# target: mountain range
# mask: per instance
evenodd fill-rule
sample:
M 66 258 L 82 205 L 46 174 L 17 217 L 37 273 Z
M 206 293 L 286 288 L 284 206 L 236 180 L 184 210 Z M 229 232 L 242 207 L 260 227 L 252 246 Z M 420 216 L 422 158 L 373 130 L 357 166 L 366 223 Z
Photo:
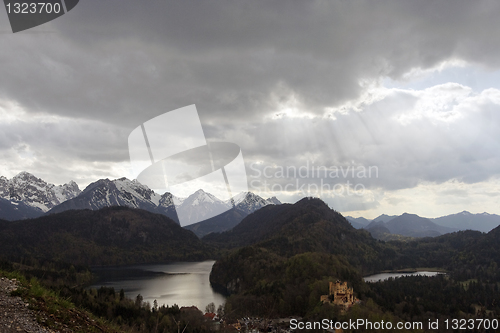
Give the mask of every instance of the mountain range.
M 441 226 L 433 222 L 429 219 L 423 218 L 415 214 L 404 213 L 400 216 L 392 217 L 386 222 L 380 219 L 372 221 L 371 223 L 363 228 L 370 232 L 374 238 L 385 240 L 393 239 L 393 237 L 387 235 L 399 235 L 409 237 L 434 237 L 453 232 L 458 231 L 458 229 Z
M 77 184 L 73 181 L 63 185 L 56 185 L 48 183 L 41 179 L 27 172 L 21 172 L 10 180 L 3 176 L 0 177 L 0 208 L 0 218 L 8 220 L 13 220 L 38 217 L 42 215 L 54 207 L 70 199 L 77 197 L 81 192 Z
M 399 235 L 407 237 L 433 237 L 452 232 L 462 230 L 475 230 L 483 232 L 488 232 L 500 225 L 500 216 L 495 214 L 482 213 L 478 214 L 473 214 L 464 210 L 463 212 L 436 218 L 425 218 L 414 214 L 390 215 L 383 214 L 372 220 L 361 217 L 355 218 L 347 215 L 346 218 L 355 229 L 366 229 L 377 239 L 384 240 L 399 239 L 393 235 Z
M 256 210 L 270 204 L 281 204 L 277 198 L 264 199 L 259 196 L 249 192 L 242 192 L 234 197 L 232 201 L 223 201 L 209 193 L 199 190 L 186 198 L 179 198 L 167 192 L 160 195 L 137 181 L 124 178 L 114 180 L 102 179 L 90 184 L 82 192 L 73 181 L 65 185 L 57 186 L 46 182 L 26 172 L 22 172 L 10 180 L 4 177 L 0 177 L 0 218 L 10 221 L 29 218 L 34 218 L 47 214 L 55 214 L 70 210 L 80 210 L 84 209 L 97 210 L 107 207 L 118 206 L 141 209 L 150 212 L 164 215 L 179 223 L 178 213 L 183 217 L 183 224 L 200 237 L 212 232 L 219 232 L 227 230 L 237 224 L 246 216 Z M 202 220 L 191 226 L 189 224 Z
M 173 202 L 173 197 L 169 192 L 162 195 L 156 193 L 136 180 L 131 181 L 125 178 L 121 178 L 115 180 L 101 179 L 89 185 L 77 196 L 64 202 L 48 211 L 48 214 L 54 214 L 69 210 L 82 209 L 98 210 L 105 207 L 120 206 L 145 210 L 154 213 L 159 213 L 169 217 L 178 223 L 178 221 Z
M 473 214 L 467 211 L 464 211 L 459 213 L 431 219 L 433 222 L 442 226 L 456 228 L 460 230 L 476 230 L 484 232 L 489 232 L 493 229 L 500 225 L 500 215 L 485 213 Z
M 199 238 L 211 233 L 218 233 L 229 230 L 237 225 L 247 216 L 257 210 L 268 205 L 281 205 L 281 202 L 275 197 L 265 199 L 251 192 L 243 192 L 234 197 L 234 207 L 219 215 L 208 219 L 204 221 L 186 226 L 185 228 L 194 232 Z
M 178 215 L 183 217 L 183 226 L 192 231 L 200 237 L 211 232 L 228 230 L 241 221 L 245 216 L 266 205 L 273 204 L 282 204 L 275 198 L 266 200 L 250 192 L 244 192 L 237 195 L 233 198 L 235 207 L 231 201 L 223 201 L 211 194 L 200 189 L 186 198 L 179 198 L 168 192 L 161 195 L 141 184 L 136 180 L 131 181 L 125 178 L 114 180 L 103 179 L 91 184 L 79 195 L 51 209 L 47 214 L 52 214 L 74 209 L 86 209 L 97 210 L 104 207 L 119 206 L 142 209 L 150 212 L 164 215 L 179 223 Z M 203 221 L 193 224 L 193 221 Z M 221 224 L 222 219 L 227 221 Z
M 212 233 L 218 233 L 229 230 L 237 225 L 248 215 L 268 205 L 281 205 L 280 201 L 275 197 L 266 199 L 250 192 L 243 192 L 235 196 L 232 201 L 223 201 L 209 193 L 199 190 L 186 198 L 179 198 L 169 193 L 159 194 L 136 181 L 123 178 L 114 180 L 102 179 L 90 184 L 82 192 L 74 181 L 61 185 L 51 184 L 27 172 L 22 172 L 10 179 L 0 176 L 0 218 L 11 221 L 38 217 L 47 214 L 53 214 L 75 209 L 84 209 L 97 210 L 105 207 L 118 206 L 142 209 L 150 212 L 164 215 L 179 223 L 179 213 L 182 218 L 182 223 L 185 228 L 192 231 L 200 238 Z M 464 211 L 457 214 L 427 219 L 414 214 L 390 215 L 383 214 L 372 220 L 361 217 L 355 218 L 349 216 L 345 218 L 357 229 L 367 229 L 375 238 L 383 240 L 399 239 L 399 235 L 406 237 L 417 237 L 436 236 L 459 230 L 477 230 L 485 233 L 500 225 L 500 215 L 486 213 L 474 214 Z

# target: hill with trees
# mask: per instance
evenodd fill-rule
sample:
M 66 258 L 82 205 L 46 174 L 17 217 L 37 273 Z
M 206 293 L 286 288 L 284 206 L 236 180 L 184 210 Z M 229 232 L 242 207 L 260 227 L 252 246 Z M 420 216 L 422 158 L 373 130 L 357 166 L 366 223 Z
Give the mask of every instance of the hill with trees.
M 137 209 L 122 207 L 108 207 L 97 211 L 85 210 L 72 210 L 28 220 L 9 222 L 0 220 L 0 255 L 14 260 L 25 257 L 56 260 L 74 264 L 95 265 L 110 265 L 161 262 L 177 260 L 202 260 L 214 257 L 214 248 L 201 242 L 195 234 L 182 228 L 175 222 L 166 216 Z
M 267 206 L 249 215 L 238 225 L 231 230 L 223 233 L 208 235 L 202 239 L 210 244 L 232 248 L 237 248 L 250 245 L 257 245 L 281 256 L 287 257 L 306 252 L 319 252 L 346 256 L 351 264 L 357 267 L 366 273 L 374 271 L 380 268 L 377 261 L 377 253 L 383 249 L 379 242 L 372 238 L 366 230 L 357 230 L 339 213 L 331 209 L 322 201 L 316 198 L 305 198 L 294 204 L 285 204 L 277 206 Z
M 331 209 L 320 199 L 306 198 L 292 205 L 288 204 L 265 207 L 246 217 L 238 226 L 227 232 L 205 236 L 203 240 L 208 242 L 237 248 L 216 262 L 212 270 L 210 280 L 213 285 L 233 295 L 228 301 L 234 308 L 252 308 L 256 315 L 271 314 L 282 316 L 295 315 L 304 315 L 318 304 L 320 296 L 327 290 L 328 282 L 337 279 L 347 281 L 359 291 L 366 288 L 361 275 L 384 268 L 379 257 L 386 247 L 371 237 L 367 231 L 354 229 L 342 215 Z

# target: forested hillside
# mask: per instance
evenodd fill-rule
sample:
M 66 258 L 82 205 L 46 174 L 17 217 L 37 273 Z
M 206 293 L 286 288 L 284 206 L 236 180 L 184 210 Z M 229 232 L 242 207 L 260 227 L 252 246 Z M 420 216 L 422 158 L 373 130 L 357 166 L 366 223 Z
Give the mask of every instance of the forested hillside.
M 73 210 L 29 220 L 10 222 L 0 222 L 0 254 L 7 258 L 16 259 L 27 257 L 56 260 L 75 264 L 96 265 L 111 265 L 169 261 L 178 260 L 201 260 L 214 257 L 213 247 L 202 243 L 192 232 L 184 229 L 166 216 L 141 210 L 122 207 L 109 207 L 97 211 L 85 210 Z
M 236 309 L 249 308 L 256 314 L 271 313 L 276 316 L 311 315 L 319 310 L 319 296 L 327 292 L 328 281 L 339 280 L 348 282 L 358 296 L 365 301 L 371 298 L 385 311 L 394 312 L 397 307 L 398 316 L 408 318 L 409 313 L 421 315 L 434 308 L 448 296 L 445 292 L 440 294 L 408 292 L 408 297 L 418 298 L 421 302 L 413 307 L 397 297 L 390 302 L 383 301 L 384 290 L 403 290 L 404 278 L 399 284 L 381 283 L 375 289 L 362 281 L 362 276 L 381 270 L 415 269 L 424 267 L 444 269 L 448 272 L 441 287 L 456 293 L 460 301 L 451 307 L 444 307 L 441 314 L 450 316 L 458 311 L 472 314 L 479 303 L 488 305 L 490 311 L 497 309 L 491 298 L 481 296 L 494 290 L 499 297 L 498 286 L 490 284 L 499 280 L 500 227 L 487 234 L 474 231 L 461 231 L 433 238 L 411 239 L 404 241 L 383 242 L 374 240 L 366 231 L 356 230 L 338 213 L 332 210 L 319 199 L 304 199 L 295 204 L 264 208 L 250 215 L 231 231 L 207 236 L 204 240 L 213 244 L 238 247 L 216 262 L 212 270 L 211 281 L 213 285 L 232 294 L 228 301 Z M 470 278 L 477 282 L 471 287 L 484 291 L 483 295 L 466 293 Z M 423 285 L 429 283 L 429 290 L 440 288 L 432 285 L 437 280 L 423 279 L 419 283 Z M 430 297 L 436 298 L 432 304 Z

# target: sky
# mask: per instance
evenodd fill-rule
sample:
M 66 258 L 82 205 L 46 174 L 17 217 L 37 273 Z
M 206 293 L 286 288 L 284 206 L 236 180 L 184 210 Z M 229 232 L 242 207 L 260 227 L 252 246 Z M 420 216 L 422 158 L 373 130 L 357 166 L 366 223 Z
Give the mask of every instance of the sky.
M 230 142 L 240 146 L 246 169 L 248 188 L 256 194 L 292 203 L 305 196 L 319 196 L 332 208 L 346 215 L 374 218 L 382 213 L 393 215 L 408 212 L 431 218 L 462 211 L 500 213 L 500 10 L 498 1 L 238 1 L 176 1 L 84 0 L 67 14 L 40 26 L 13 34 L 5 10 L 0 11 L 0 175 L 11 178 L 23 170 L 56 185 L 75 180 L 82 189 L 99 178 L 135 178 L 129 159 L 128 135 L 138 126 L 166 112 L 195 104 L 207 142 Z

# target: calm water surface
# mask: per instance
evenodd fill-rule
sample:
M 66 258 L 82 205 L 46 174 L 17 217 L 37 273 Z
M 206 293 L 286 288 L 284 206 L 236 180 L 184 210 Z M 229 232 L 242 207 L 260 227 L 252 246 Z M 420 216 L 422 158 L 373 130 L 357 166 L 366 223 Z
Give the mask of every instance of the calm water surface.
M 441 272 L 429 271 L 419 271 L 421 272 L 405 273 L 400 273 L 402 272 L 396 273 L 381 273 L 368 276 L 367 276 L 363 278 L 365 282 L 377 282 L 386 280 L 391 277 L 396 278 L 394 277 L 409 276 L 413 276 L 417 275 L 426 276 L 435 276 L 439 274 L 445 274 Z
M 117 291 L 124 289 L 125 295 L 130 298 L 135 299 L 138 294 L 142 295 L 144 301 L 148 301 L 152 305 L 155 298 L 159 305 L 169 305 L 190 306 L 194 305 L 203 311 L 208 303 L 214 302 L 217 307 L 225 302 L 225 297 L 212 289 L 209 280 L 209 275 L 212 267 L 215 261 L 204 261 L 202 262 L 180 262 L 168 264 L 148 265 L 140 265 L 105 268 L 94 269 L 94 273 L 98 274 L 99 280 L 90 288 L 100 288 L 101 286 L 112 287 Z

